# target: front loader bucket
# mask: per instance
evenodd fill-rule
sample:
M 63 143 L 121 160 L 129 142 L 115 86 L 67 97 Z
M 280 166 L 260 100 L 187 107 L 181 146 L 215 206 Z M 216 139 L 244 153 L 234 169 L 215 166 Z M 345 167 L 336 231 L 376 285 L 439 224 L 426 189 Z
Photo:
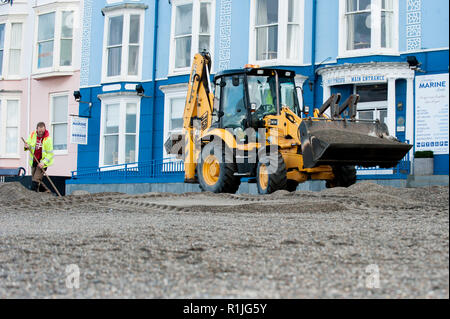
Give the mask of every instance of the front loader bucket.
M 373 122 L 351 121 L 341 119 L 337 120 L 324 120 L 304 119 L 299 126 L 304 166 L 306 168 L 310 168 L 322 165 L 354 165 L 366 167 L 370 167 L 379 166 L 383 168 L 390 168 L 396 166 L 398 163 L 407 153 L 411 149 L 412 145 L 400 142 L 393 137 L 389 136 L 387 126 L 378 122 Z

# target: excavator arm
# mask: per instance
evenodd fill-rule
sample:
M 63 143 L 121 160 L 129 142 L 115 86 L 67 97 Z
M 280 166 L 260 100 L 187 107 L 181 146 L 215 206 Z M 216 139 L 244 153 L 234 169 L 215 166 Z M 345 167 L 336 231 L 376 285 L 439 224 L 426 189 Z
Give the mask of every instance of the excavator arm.
M 184 159 L 185 173 L 185 182 L 195 182 L 195 176 L 196 160 L 200 151 L 199 136 L 211 126 L 213 106 L 214 95 L 211 89 L 210 76 L 211 58 L 208 52 L 202 52 L 195 55 L 193 60 L 185 103 L 185 107 L 183 115 L 183 132 L 169 137 L 164 146 L 168 154 L 175 154 Z

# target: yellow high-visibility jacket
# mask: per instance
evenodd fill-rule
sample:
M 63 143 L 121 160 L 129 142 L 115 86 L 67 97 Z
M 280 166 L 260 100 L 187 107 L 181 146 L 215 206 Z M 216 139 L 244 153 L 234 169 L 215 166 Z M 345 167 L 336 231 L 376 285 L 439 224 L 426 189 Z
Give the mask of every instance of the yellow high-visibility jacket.
M 42 156 L 40 162 L 44 163 L 44 168 L 52 165 L 54 160 L 53 144 L 52 139 L 49 135 L 47 129 L 44 134 L 44 137 L 42 141 Z M 29 145 L 32 152 L 34 155 L 36 145 L 37 137 L 37 132 L 35 131 L 34 130 L 26 141 L 28 145 Z M 33 165 L 33 157 L 30 153 L 29 162 L 31 168 Z

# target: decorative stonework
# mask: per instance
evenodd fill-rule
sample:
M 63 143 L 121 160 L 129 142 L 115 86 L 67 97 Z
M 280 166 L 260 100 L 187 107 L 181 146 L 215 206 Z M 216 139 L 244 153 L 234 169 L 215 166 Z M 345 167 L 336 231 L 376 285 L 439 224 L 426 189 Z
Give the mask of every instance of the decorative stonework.
M 406 38 L 407 44 L 406 42 L 407 51 L 417 50 L 421 49 L 421 0 L 407 0 L 407 9 L 406 34 Z
M 395 62 L 374 62 L 372 63 L 367 63 L 343 65 L 325 67 L 318 70 L 318 74 L 322 76 L 322 85 L 327 87 L 330 86 L 348 84 L 369 83 L 386 82 L 391 78 L 397 79 L 398 78 L 404 78 L 406 79 L 414 77 L 414 71 L 411 71 L 407 63 Z
M 221 71 L 221 70 L 230 69 L 231 52 L 231 36 L 232 4 L 232 0 L 221 0 L 220 13 L 220 28 L 219 57 L 218 70 Z
M 92 11 L 93 0 L 84 0 L 84 14 L 83 19 L 82 42 L 81 58 L 80 77 L 80 86 L 89 86 L 89 70 L 90 60 L 91 38 Z

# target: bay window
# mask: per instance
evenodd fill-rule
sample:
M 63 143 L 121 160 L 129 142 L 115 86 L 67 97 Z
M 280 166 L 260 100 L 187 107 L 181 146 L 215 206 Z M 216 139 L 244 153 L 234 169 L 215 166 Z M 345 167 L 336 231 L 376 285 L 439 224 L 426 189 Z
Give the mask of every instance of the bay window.
M 183 116 L 186 100 L 187 89 L 188 89 L 187 85 L 183 83 L 184 84 L 178 84 L 163 86 L 159 87 L 164 94 L 164 125 L 163 140 L 163 145 L 172 134 L 181 134 L 183 129 Z M 164 147 L 163 154 L 163 158 L 173 158 L 177 156 L 169 154 L 168 155 Z
M 5 24 L 0 24 L 0 75 L 2 74 L 3 66 L 4 51 L 5 33 Z
M 129 163 L 133 163 L 138 161 L 138 141 L 139 113 L 140 103 L 138 99 L 134 97 L 111 97 L 102 99 L 102 116 L 101 129 L 100 152 L 100 162 L 102 166 L 107 165 L 115 165 Z
M 8 75 L 19 75 L 20 73 L 21 58 L 22 36 L 22 23 L 11 23 L 11 33 L 9 53 L 9 62 Z
M 53 66 L 53 58 L 55 25 L 55 13 L 53 12 L 51 13 L 43 14 L 39 16 L 38 25 L 38 44 L 37 42 L 38 50 L 38 68 L 47 68 Z
M 104 9 L 105 17 L 105 33 L 103 63 L 103 82 L 110 82 L 128 80 L 140 80 L 141 75 L 142 55 L 143 31 L 143 9 L 119 9 L 114 10 Z
M 6 23 L 0 24 L 0 75 L 4 78 L 12 78 L 17 77 L 20 73 L 21 62 L 22 32 L 22 27 L 23 23 L 14 21 L 7 21 Z
M 51 97 L 51 130 L 53 142 L 53 146 L 55 151 L 67 151 L 67 138 L 68 116 L 68 94 L 56 94 Z
M 122 46 L 123 30 L 123 16 L 117 16 L 109 19 L 108 37 L 107 52 L 108 59 L 107 66 L 107 75 L 108 77 L 120 75 L 121 71 Z
M 398 36 L 397 26 L 398 22 L 397 14 L 398 10 L 398 2 L 393 0 L 340 0 L 341 21 L 340 32 L 340 55 L 363 55 L 377 53 L 394 53 L 397 48 L 396 40 Z
M 170 60 L 170 73 L 183 72 L 188 72 L 191 66 L 191 59 L 197 52 L 208 51 L 212 56 L 213 52 L 214 8 L 215 0 L 175 0 L 172 5 L 172 22 Z
M 59 70 L 62 67 L 71 67 L 73 62 L 73 48 L 74 10 L 60 8 L 54 11 L 38 14 L 37 21 L 36 50 L 35 68 L 35 73 L 53 71 Z
M 250 51 L 249 61 L 261 64 L 282 64 L 286 63 L 293 64 L 301 64 L 303 56 L 303 24 L 304 0 L 256 0 L 251 2 Z
M 70 66 L 72 63 L 72 55 L 73 33 L 73 11 L 62 11 L 62 23 L 60 53 L 60 66 Z

